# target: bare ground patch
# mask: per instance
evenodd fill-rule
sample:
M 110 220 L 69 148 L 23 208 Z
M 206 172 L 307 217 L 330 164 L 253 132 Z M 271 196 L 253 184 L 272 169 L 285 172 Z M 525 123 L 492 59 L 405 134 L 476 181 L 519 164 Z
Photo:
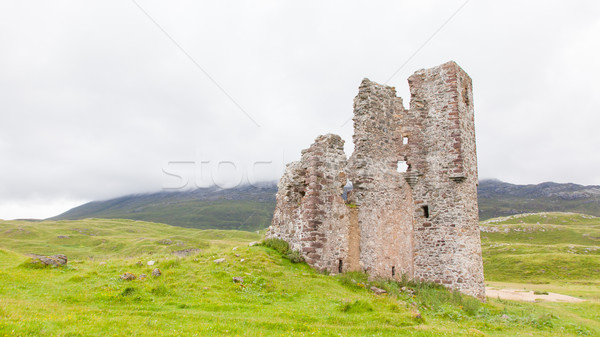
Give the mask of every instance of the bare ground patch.
M 555 293 L 549 292 L 546 294 L 535 294 L 534 291 L 522 289 L 512 289 L 510 288 L 500 289 L 493 287 L 486 287 L 486 296 L 490 298 L 498 298 L 507 300 L 511 300 L 531 302 L 541 301 L 556 302 L 560 302 L 577 303 L 585 301 L 585 300 L 576 297 Z

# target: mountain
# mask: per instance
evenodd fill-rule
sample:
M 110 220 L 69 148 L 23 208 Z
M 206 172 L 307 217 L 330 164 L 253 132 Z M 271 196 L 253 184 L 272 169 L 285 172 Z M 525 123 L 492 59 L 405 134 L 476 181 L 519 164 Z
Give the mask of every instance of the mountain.
M 90 202 L 72 209 L 48 220 L 72 220 L 88 218 L 119 218 L 155 222 L 184 227 L 204 229 L 231 229 L 249 231 L 254 231 L 266 228 L 270 223 L 275 204 L 275 194 L 278 188 L 273 184 L 267 184 L 263 186 L 245 186 L 229 189 L 221 189 L 216 187 L 204 188 L 188 191 L 174 191 L 145 194 L 130 195 L 108 200 Z
M 49 220 L 72 220 L 88 218 L 119 218 L 164 223 L 177 226 L 204 229 L 232 229 L 250 231 L 260 230 L 269 226 L 275 206 L 275 195 L 277 188 L 273 182 L 262 186 L 246 186 L 229 189 L 220 189 L 215 187 L 184 191 L 161 192 L 146 194 L 131 195 L 103 201 L 94 201 L 74 208 Z M 480 216 L 481 220 L 524 213 L 545 212 L 574 212 L 600 216 L 600 186 L 586 186 L 574 184 L 562 184 L 550 182 L 534 185 L 517 185 L 495 180 L 481 180 L 478 188 Z
M 495 217 L 505 216 L 523 213 L 546 212 L 573 212 L 600 216 L 600 186 L 585 186 L 576 184 L 547 182 L 535 185 L 516 185 L 493 179 L 489 180 L 483 180 L 479 182 L 478 192 L 480 219 L 483 220 Z

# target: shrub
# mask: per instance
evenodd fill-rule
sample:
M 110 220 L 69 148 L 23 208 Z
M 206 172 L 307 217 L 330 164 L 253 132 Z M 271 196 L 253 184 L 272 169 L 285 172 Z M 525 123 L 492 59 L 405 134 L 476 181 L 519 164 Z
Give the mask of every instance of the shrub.
M 271 248 L 283 255 L 286 256 L 290 251 L 289 244 L 285 241 L 281 239 L 273 238 L 268 238 L 270 239 L 265 239 L 263 242 L 263 246 Z
M 291 251 L 287 254 L 287 258 L 293 263 L 299 263 L 304 262 L 304 260 L 299 251 L 297 251 L 293 250 L 295 251 Z
M 121 294 L 121 296 L 129 296 L 136 292 L 136 289 L 132 287 L 126 287 Z
M 462 297 L 462 302 L 463 310 L 467 315 L 471 316 L 475 316 L 480 310 L 482 304 L 481 303 L 478 299 L 469 296 L 461 295 Z
M 284 257 L 288 259 L 293 263 L 298 263 L 305 262 L 299 251 L 291 250 L 288 243 L 281 239 L 274 238 L 270 238 L 264 240 L 262 244 L 263 246 L 268 247 L 273 249 L 279 253 Z
M 481 307 L 481 302 L 476 298 L 462 294 L 456 290 L 451 292 L 445 288 L 443 286 L 431 283 L 420 283 L 416 288 L 416 296 L 417 300 L 420 304 L 428 307 L 434 310 L 440 308 L 445 304 L 449 304 L 460 307 L 467 315 L 472 316 L 476 315 Z

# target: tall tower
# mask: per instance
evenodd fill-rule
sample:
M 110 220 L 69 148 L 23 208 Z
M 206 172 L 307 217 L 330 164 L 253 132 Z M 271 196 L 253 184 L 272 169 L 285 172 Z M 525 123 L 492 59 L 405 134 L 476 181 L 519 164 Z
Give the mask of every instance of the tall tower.
M 412 187 L 414 203 L 414 278 L 439 283 L 479 298 L 484 298 L 485 294 L 478 217 L 477 188 L 478 184 L 476 146 L 471 78 L 454 62 L 449 62 L 434 68 L 416 71 L 409 79 L 411 95 L 410 108 L 402 118 L 403 143 L 408 143 L 401 149 L 409 167 L 404 176 Z

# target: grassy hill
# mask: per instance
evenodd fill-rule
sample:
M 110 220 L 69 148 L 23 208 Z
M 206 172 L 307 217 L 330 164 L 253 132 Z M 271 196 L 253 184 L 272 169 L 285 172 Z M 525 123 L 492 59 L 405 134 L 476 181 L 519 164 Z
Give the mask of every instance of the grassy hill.
M 253 231 L 265 229 L 270 223 L 275 206 L 275 199 L 276 187 L 272 184 L 264 187 L 246 186 L 231 189 L 205 188 L 188 191 L 161 192 L 148 194 L 132 195 L 101 201 L 94 201 L 74 208 L 48 220 L 72 220 L 89 218 L 128 219 L 163 223 L 183 227 L 205 229 L 219 229 Z
M 30 222 L 0 220 L 0 335 L 17 336 L 182 336 L 427 336 L 571 336 L 600 334 L 598 277 L 573 269 L 571 274 L 534 273 L 523 279 L 517 275 L 513 278 L 503 270 L 509 267 L 514 274 L 520 269 L 498 263 L 511 256 L 527 270 L 537 270 L 536 262 L 531 260 L 550 240 L 543 236 L 561 228 L 572 237 L 584 236 L 575 246 L 576 251 L 593 246 L 598 219 L 566 215 L 546 218 L 539 224 L 554 230 L 534 231 L 532 239 L 522 243 L 517 231 L 483 233 L 486 275 L 489 281 L 524 281 L 547 282 L 531 286 L 558 287 L 564 281 L 565 291 L 590 300 L 582 303 L 524 303 L 491 299 L 484 305 L 470 297 L 458 295 L 431 285 L 369 281 L 364 274 L 355 273 L 333 276 L 319 274 L 304 264 L 293 264 L 270 248 L 259 246 L 248 247 L 249 242 L 261 238 L 257 234 L 240 231 L 201 230 L 128 220 L 91 219 L 87 220 Z M 64 253 L 70 258 L 67 267 L 34 269 L 25 253 L 47 254 Z M 543 215 L 495 221 L 483 225 L 487 228 L 523 228 L 537 224 Z M 162 269 L 163 276 L 124 281 L 118 277 L 126 272 L 150 275 L 154 267 Z M 368 289 L 372 284 L 387 289 L 389 295 L 376 295 Z M 201 249 L 187 256 L 174 254 L 185 249 Z M 579 289 L 576 282 L 586 282 L 587 292 Z M 233 283 L 232 277 L 243 277 L 243 283 Z M 511 244 L 506 252 L 500 248 L 500 244 Z M 217 258 L 225 258 L 225 263 L 214 263 Z M 149 260 L 156 261 L 156 266 L 147 266 Z M 579 254 L 567 253 L 565 260 Z M 402 291 L 401 286 L 408 286 L 412 291 Z M 563 254 L 548 251 L 544 254 Z
M 244 186 L 231 189 L 205 188 L 188 191 L 176 191 L 124 196 L 110 200 L 94 201 L 74 208 L 48 220 L 72 220 L 89 218 L 128 219 L 163 223 L 190 228 L 209 229 L 226 229 L 252 231 L 264 229 L 270 224 L 275 206 L 275 195 L 277 188 L 273 182 L 264 186 Z M 482 220 L 502 216 L 524 213 L 548 211 L 570 211 L 600 216 L 600 187 L 569 184 L 546 183 L 537 185 L 515 185 L 495 180 L 481 180 L 478 188 L 480 216 Z

